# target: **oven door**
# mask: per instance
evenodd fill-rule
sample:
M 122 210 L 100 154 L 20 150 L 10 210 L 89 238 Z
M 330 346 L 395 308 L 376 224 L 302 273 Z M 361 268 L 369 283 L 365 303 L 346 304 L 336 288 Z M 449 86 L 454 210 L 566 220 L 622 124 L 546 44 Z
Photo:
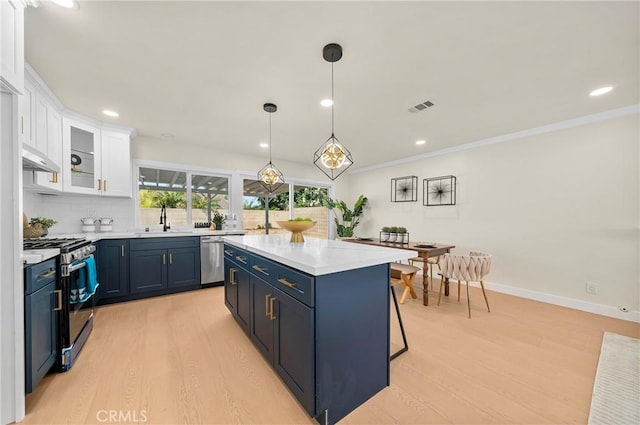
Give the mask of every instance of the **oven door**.
M 91 294 L 88 290 L 87 273 L 87 264 L 84 259 L 74 262 L 68 266 L 68 276 L 64 276 L 61 280 L 62 291 L 65 302 L 61 311 L 60 324 L 61 351 L 63 354 L 70 350 L 77 342 L 86 324 L 93 318 L 93 309 L 95 305 L 95 294 Z M 79 350 L 80 346 L 75 349 Z M 66 369 L 63 364 L 64 371 Z

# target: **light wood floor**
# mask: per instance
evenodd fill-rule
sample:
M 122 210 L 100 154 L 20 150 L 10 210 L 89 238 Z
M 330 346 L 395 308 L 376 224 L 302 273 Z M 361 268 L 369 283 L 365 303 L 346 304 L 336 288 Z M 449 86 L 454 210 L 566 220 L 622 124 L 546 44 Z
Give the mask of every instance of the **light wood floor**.
M 608 331 L 635 337 L 640 337 L 640 326 L 636 324 L 492 292 L 487 292 L 493 312 L 487 313 L 479 289 L 472 288 L 472 319 L 468 320 L 464 295 L 460 304 L 453 295 L 439 306 L 422 307 L 422 299 L 408 300 L 401 308 L 411 350 L 391 363 L 391 385 L 342 420 L 346 424 L 517 424 L 586 423 L 603 332 Z M 97 308 L 93 332 L 72 370 L 66 373 L 49 375 L 26 400 L 27 414 L 24 424 L 107 423 L 109 409 L 121 412 L 120 423 L 137 421 L 158 424 L 208 423 L 272 424 L 313 423 L 234 321 L 223 303 L 223 289 L 220 287 Z M 400 342 L 399 330 L 394 322 L 392 341 Z M 431 300 L 437 300 L 437 293 L 432 292 Z

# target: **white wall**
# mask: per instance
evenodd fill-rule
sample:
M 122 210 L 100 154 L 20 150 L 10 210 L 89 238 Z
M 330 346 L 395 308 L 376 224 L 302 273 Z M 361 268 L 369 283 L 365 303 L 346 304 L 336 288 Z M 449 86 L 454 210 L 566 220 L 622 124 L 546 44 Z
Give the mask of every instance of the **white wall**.
M 370 198 L 370 206 L 357 233 L 361 236 L 377 236 L 381 226 L 406 226 L 413 240 L 450 243 L 456 245 L 455 253 L 466 253 L 472 249 L 494 254 L 494 267 L 487 280 L 525 292 L 529 290 L 575 300 L 575 304 L 593 303 L 613 307 L 624 306 L 635 311 L 639 310 L 639 232 L 640 228 L 639 193 L 639 115 L 629 116 L 458 152 L 350 175 L 348 192 L 353 200 L 361 192 Z M 458 178 L 457 206 L 422 206 L 422 179 L 451 174 Z M 419 176 L 419 197 L 416 203 L 390 203 L 390 178 L 414 175 Z M 592 295 L 585 292 L 586 281 L 599 283 L 599 294 Z

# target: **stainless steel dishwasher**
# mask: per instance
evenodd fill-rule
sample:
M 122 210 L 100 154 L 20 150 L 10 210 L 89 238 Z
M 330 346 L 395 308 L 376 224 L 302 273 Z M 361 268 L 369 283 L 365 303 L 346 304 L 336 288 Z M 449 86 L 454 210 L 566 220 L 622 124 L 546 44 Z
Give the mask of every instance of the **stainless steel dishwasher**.
M 201 236 L 200 239 L 201 261 L 201 285 L 213 283 L 222 283 L 224 280 L 224 260 L 222 236 Z

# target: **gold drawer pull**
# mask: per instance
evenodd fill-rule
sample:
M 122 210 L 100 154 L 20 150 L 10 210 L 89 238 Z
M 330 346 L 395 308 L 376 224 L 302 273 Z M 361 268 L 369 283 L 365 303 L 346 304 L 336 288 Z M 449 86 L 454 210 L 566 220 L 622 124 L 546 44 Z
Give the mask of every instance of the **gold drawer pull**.
M 269 276 L 269 274 L 266 268 L 263 267 L 258 265 L 253 265 L 253 269 L 254 269 L 268 276 Z
M 267 317 L 271 317 L 271 313 L 269 309 L 269 299 L 271 296 L 271 294 L 267 294 L 265 297 L 265 316 Z
M 233 256 L 233 253 L 232 252 L 228 250 L 224 250 L 225 255 L 232 256 Z
M 296 283 L 293 283 L 286 280 L 286 278 L 281 278 L 277 280 L 284 285 L 294 289 L 298 289 Z
M 236 260 L 237 260 L 244 264 L 247 264 L 246 257 L 236 256 Z
M 235 274 L 237 270 L 235 268 L 231 268 L 230 271 L 230 282 L 233 286 L 234 285 L 237 283 L 235 279 Z
M 56 271 L 57 270 L 53 269 L 37 276 L 38 281 L 40 279 L 41 279 L 50 277 L 54 275 L 55 275 Z
M 276 317 L 274 313 L 274 302 L 276 301 L 276 297 L 272 297 L 270 300 L 270 318 L 272 321 L 276 319 Z

